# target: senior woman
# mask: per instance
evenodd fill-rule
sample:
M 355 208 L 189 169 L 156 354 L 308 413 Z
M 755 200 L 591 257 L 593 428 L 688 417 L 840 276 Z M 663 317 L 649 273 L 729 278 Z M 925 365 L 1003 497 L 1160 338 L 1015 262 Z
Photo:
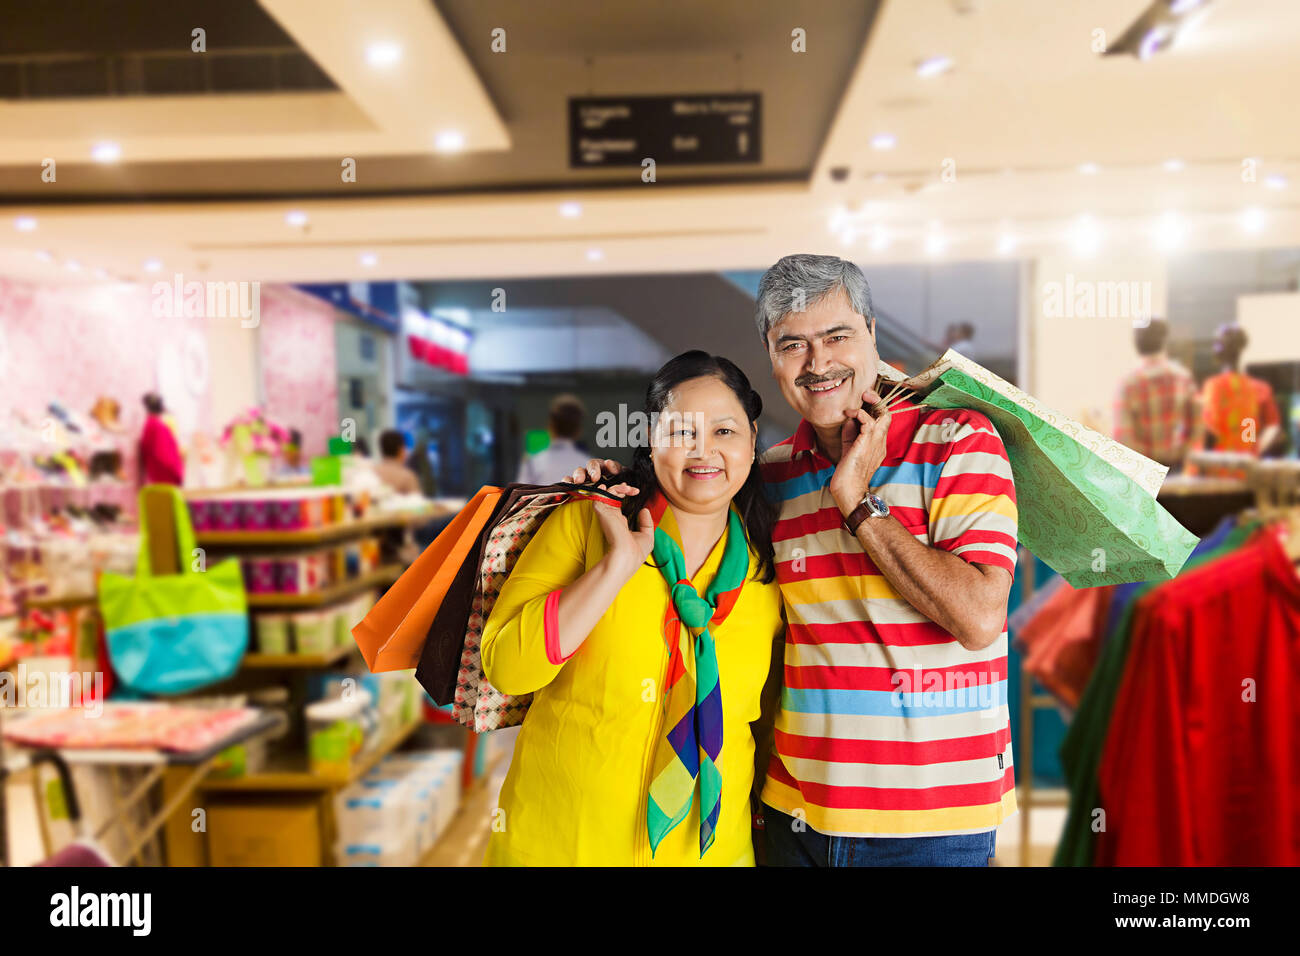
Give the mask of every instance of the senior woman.
M 754 865 L 750 797 L 755 771 L 755 730 L 775 702 L 783 628 L 771 539 L 775 508 L 764 495 L 755 453 L 761 401 L 742 372 L 727 359 L 692 350 L 661 367 L 647 390 L 650 447 L 637 448 L 632 469 L 610 490 L 625 500 L 622 507 L 586 499 L 565 504 L 552 513 L 519 558 L 485 626 L 481 648 L 485 677 L 507 694 L 534 693 L 503 785 L 485 860 L 487 865 Z

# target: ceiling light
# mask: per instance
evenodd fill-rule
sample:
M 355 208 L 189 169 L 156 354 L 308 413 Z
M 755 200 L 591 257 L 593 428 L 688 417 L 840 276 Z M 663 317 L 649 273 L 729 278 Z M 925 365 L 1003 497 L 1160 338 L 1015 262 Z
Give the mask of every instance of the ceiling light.
M 435 141 L 435 149 L 441 152 L 457 152 L 465 148 L 465 137 L 463 133 L 457 130 L 446 130 L 437 134 Z
M 1170 0 L 1170 12 L 1176 16 L 1184 14 L 1200 6 L 1203 0 Z
M 586 258 L 590 261 L 594 262 L 603 260 L 604 256 L 603 251 L 597 248 L 589 248 L 586 253 Z
M 1083 215 L 1078 218 L 1072 228 L 1070 236 L 1071 246 L 1076 254 L 1082 256 L 1093 256 L 1097 251 L 1103 237 L 1102 229 L 1095 219 L 1088 215 Z
M 36 218 L 29 216 L 19 216 L 14 221 L 14 226 L 16 230 L 23 232 L 30 232 L 36 230 L 38 224 Z
M 378 262 L 378 256 L 372 252 L 364 252 L 359 257 L 359 261 L 362 266 L 367 268 L 374 267 Z
M 925 246 L 926 255 L 935 256 L 942 255 L 946 247 L 947 243 L 943 235 L 937 232 L 933 232 L 926 237 Z
M 882 251 L 888 247 L 890 243 L 890 237 L 888 231 L 882 226 L 877 226 L 869 248 L 877 252 Z
M 945 56 L 935 56 L 921 60 L 916 67 L 916 74 L 923 79 L 939 75 L 951 69 L 953 65 L 952 58 Z
M 575 201 L 568 201 L 560 204 L 559 209 L 560 215 L 565 218 L 579 218 L 582 214 L 582 208 L 581 204 Z
M 1186 236 L 1186 226 L 1179 216 L 1169 211 L 1163 215 L 1153 230 L 1153 238 L 1158 249 L 1163 252 L 1172 252 L 1181 246 Z
M 1096 163 L 1090 162 L 1081 163 L 1077 168 L 1078 172 L 1085 175 L 1095 175 L 1100 171 L 1100 167 Z
M 1257 207 L 1248 207 L 1241 212 L 1239 219 L 1239 226 L 1244 233 L 1251 234 L 1258 234 L 1264 229 L 1266 222 L 1266 215 L 1263 210 Z
M 896 145 L 896 137 L 890 133 L 878 133 L 872 137 L 870 144 L 872 148 L 879 150 L 884 150 L 893 149 Z
M 161 271 L 163 265 L 161 261 L 155 258 L 146 259 L 142 266 L 145 272 L 156 272 Z
M 1166 160 L 1163 164 L 1164 170 L 1168 172 L 1179 172 L 1183 170 L 1185 163 L 1180 159 L 1173 158 Z
M 300 210 L 291 210 L 285 214 L 285 220 L 288 225 L 292 227 L 300 228 L 308 224 L 309 218 L 305 212 Z
M 1281 190 L 1286 188 L 1288 184 L 1287 178 L 1281 174 L 1275 173 L 1265 177 L 1264 184 L 1267 188 L 1275 190 Z
M 81 264 L 75 260 L 68 260 L 65 264 L 65 267 L 68 271 L 77 272 L 81 271 Z
M 402 54 L 402 49 L 398 44 L 389 42 L 378 42 L 366 47 L 366 60 L 371 67 L 386 68 L 400 61 Z
M 1147 31 L 1138 45 L 1137 54 L 1140 60 L 1145 60 L 1172 45 L 1175 33 L 1174 29 L 1167 24 L 1160 24 Z
M 1016 237 L 1009 233 L 1003 233 L 998 239 L 997 254 L 1003 256 L 1009 255 L 1015 250 L 1018 241 Z
M 118 161 L 121 156 L 121 147 L 117 142 L 105 141 L 94 145 L 91 152 L 91 156 L 94 161 L 102 163 L 113 163 Z

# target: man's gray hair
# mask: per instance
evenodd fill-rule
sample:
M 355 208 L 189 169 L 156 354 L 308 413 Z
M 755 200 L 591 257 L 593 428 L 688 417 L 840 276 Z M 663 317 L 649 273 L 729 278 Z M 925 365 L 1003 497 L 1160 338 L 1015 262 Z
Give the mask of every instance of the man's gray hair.
M 838 289 L 843 289 L 853 310 L 869 320 L 873 317 L 870 289 L 862 270 L 854 263 L 832 255 L 796 254 L 783 257 L 765 272 L 759 283 L 756 307 L 756 323 L 765 346 L 769 329 L 791 311 L 804 311 Z

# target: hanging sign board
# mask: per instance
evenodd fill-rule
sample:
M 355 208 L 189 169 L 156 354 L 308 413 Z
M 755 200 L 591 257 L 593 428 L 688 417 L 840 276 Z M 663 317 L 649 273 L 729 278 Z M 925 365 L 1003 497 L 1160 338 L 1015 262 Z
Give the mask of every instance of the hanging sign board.
M 640 166 L 647 157 L 659 165 L 761 163 L 761 95 L 756 93 L 723 93 L 690 95 L 569 98 L 570 167 L 577 168 Z

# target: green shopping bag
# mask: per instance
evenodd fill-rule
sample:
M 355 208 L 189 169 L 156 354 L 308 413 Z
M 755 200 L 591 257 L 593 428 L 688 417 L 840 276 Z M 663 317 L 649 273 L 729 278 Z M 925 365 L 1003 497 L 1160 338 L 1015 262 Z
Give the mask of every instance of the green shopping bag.
M 951 349 L 929 369 L 903 382 L 893 369 L 882 366 L 882 377 L 913 391 L 918 401 L 933 408 L 975 410 L 987 416 L 1000 434 L 1010 459 L 1018 504 L 1020 541 L 1075 588 L 1169 579 L 1180 571 L 1199 539 L 1180 525 L 1155 499 L 1168 469 L 1100 434 L 1049 409 L 1019 389 Z
M 105 629 L 108 652 L 114 671 L 127 688 L 145 694 L 180 694 L 233 676 L 247 648 L 249 632 L 246 598 L 239 559 L 230 558 L 203 570 L 195 569 L 195 540 L 187 505 L 178 488 L 155 485 L 142 489 L 140 510 L 141 542 L 135 577 L 104 572 L 98 581 L 98 602 Z M 164 491 L 172 498 L 181 574 L 152 575 L 144 502 L 146 493 Z

